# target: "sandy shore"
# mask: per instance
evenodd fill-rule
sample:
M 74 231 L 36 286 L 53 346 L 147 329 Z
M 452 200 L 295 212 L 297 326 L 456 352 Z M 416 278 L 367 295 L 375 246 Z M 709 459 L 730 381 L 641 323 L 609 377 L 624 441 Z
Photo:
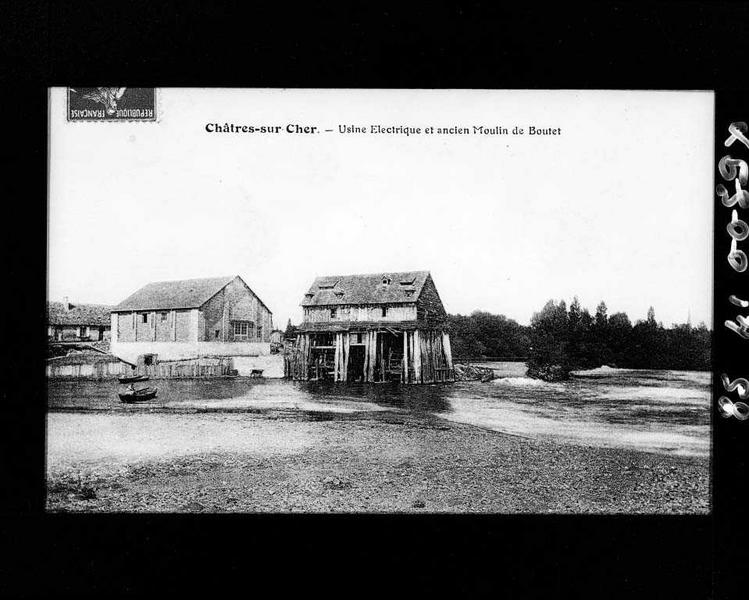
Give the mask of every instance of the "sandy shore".
M 402 415 L 375 413 L 333 416 L 273 411 L 263 414 L 172 414 L 50 413 L 48 420 L 48 509 L 52 511 L 157 512 L 347 512 L 634 513 L 706 513 L 709 509 L 708 461 L 704 458 L 676 456 L 528 440 L 461 424 Z

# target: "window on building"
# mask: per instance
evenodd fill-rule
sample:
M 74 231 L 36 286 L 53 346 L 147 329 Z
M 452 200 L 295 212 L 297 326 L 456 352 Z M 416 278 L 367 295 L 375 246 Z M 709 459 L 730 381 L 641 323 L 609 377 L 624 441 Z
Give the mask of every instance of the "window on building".
M 233 321 L 234 339 L 249 339 L 251 335 L 252 325 L 249 321 Z
M 387 307 L 383 306 L 381 310 L 382 312 L 382 317 L 386 317 L 387 315 Z
M 168 315 L 168 313 L 166 312 L 160 312 L 161 320 L 163 322 L 167 321 Z
M 143 323 L 147 323 L 148 321 L 148 313 L 143 313 L 142 316 L 142 321 Z
M 262 341 L 262 326 L 258 325 L 257 330 L 257 339 L 261 341 Z
M 331 308 L 330 311 L 330 318 L 335 320 L 337 312 L 336 308 Z
M 218 339 L 220 334 L 220 330 L 218 329 L 216 329 L 215 332 L 215 339 Z

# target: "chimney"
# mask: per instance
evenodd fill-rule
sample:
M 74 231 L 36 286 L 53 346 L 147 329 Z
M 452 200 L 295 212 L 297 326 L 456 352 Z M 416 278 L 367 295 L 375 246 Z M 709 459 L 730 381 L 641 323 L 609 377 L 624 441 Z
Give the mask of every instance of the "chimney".
M 63 299 L 63 302 L 65 310 L 67 311 L 71 310 L 72 306 L 69 301 L 69 297 L 67 296 L 66 295 Z

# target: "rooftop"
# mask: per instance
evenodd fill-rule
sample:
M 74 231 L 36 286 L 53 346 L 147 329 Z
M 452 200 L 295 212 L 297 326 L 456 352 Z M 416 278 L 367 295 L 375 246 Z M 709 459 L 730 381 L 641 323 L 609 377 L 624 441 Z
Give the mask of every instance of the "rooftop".
M 217 293 L 237 278 L 242 279 L 238 276 L 224 276 L 220 277 L 154 282 L 145 285 L 112 309 L 112 312 L 121 312 L 155 310 L 167 310 L 200 308 Z M 268 310 L 266 306 L 258 296 L 258 301 Z
M 429 275 L 429 271 L 410 271 L 408 272 L 384 272 L 372 274 L 361 274 L 317 277 L 301 302 L 302 307 L 337 305 L 412 303 L 417 300 Z
M 228 284 L 235 279 L 235 275 L 222 277 L 153 282 L 145 285 L 116 306 L 113 311 L 117 312 L 139 310 L 180 309 L 199 308 Z
M 110 326 L 110 317 L 113 307 L 109 305 L 71 303 L 67 304 L 62 302 L 47 302 L 47 314 L 48 324 L 53 325 L 69 325 L 78 326 L 82 325 L 93 326 Z

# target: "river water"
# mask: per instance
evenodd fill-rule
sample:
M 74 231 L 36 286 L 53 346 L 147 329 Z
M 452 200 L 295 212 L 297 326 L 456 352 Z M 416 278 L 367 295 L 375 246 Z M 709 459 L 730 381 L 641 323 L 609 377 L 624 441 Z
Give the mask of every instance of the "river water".
M 328 419 L 354 417 L 365 412 L 374 418 L 381 414 L 406 413 L 429 419 L 443 419 L 521 436 L 575 444 L 632 449 L 671 454 L 708 456 L 710 451 L 710 402 L 711 374 L 705 372 L 630 370 L 604 368 L 578 373 L 568 382 L 548 383 L 524 377 L 524 363 L 486 363 L 499 377 L 490 383 L 466 382 L 420 386 L 400 386 L 396 384 L 343 384 L 296 382 L 269 379 L 159 380 L 151 383 L 159 388 L 158 398 L 148 403 L 127 405 L 117 399 L 118 383 L 111 382 L 50 380 L 48 387 L 48 406 L 50 411 L 144 413 L 252 412 L 281 411 Z

